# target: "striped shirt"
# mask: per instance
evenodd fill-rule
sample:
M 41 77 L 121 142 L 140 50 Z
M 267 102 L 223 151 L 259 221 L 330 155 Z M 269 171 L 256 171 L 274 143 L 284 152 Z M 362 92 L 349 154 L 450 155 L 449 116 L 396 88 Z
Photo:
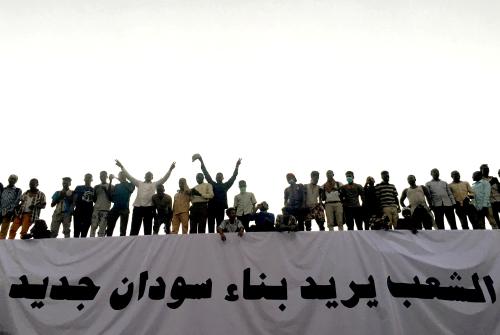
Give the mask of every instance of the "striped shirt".
M 375 186 L 375 190 L 378 200 L 380 207 L 398 207 L 398 199 L 397 201 L 398 194 L 396 189 L 394 185 L 389 183 L 381 182 Z
M 8 213 L 13 213 L 14 209 L 18 204 L 22 193 L 21 189 L 18 188 L 14 186 L 10 187 L 11 186 L 7 186 L 3 191 L 1 195 L 0 203 L 1 211 L 2 215 L 6 215 Z

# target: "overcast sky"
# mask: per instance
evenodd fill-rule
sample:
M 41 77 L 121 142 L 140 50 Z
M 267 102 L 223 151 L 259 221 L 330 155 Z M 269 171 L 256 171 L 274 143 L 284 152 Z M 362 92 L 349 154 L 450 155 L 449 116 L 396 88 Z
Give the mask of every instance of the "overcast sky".
M 286 172 L 294 172 L 301 183 L 308 183 L 311 170 L 320 170 L 322 183 L 329 168 L 342 183 L 346 169 L 355 171 L 355 181 L 363 185 L 368 174 L 380 181 L 380 170 L 387 169 L 400 194 L 405 187 L 407 174 L 415 174 L 420 185 L 429 180 L 431 168 L 438 167 L 444 180 L 450 181 L 450 170 L 458 169 L 466 181 L 482 163 L 489 163 L 493 174 L 500 168 L 498 152 L 500 71 L 500 1 L 425 0 L 421 1 L 371 0 L 180 1 L 0 0 L 0 109 L 2 117 L 2 158 L 0 178 L 5 185 L 9 173 L 19 174 L 19 187 L 26 191 L 30 177 L 39 177 L 41 190 L 49 197 L 60 187 L 62 176 L 73 177 L 72 187 L 83 183 L 83 174 L 91 172 L 97 184 L 99 171 L 119 172 L 113 161 L 118 157 L 133 175 L 141 179 L 149 169 L 158 180 L 174 160 L 178 164 L 165 188 L 173 197 L 180 177 L 186 177 L 192 187 L 200 164 L 191 162 L 191 155 L 200 152 L 213 176 L 220 170 L 228 179 L 239 156 L 243 158 L 238 179 L 245 179 L 258 201 L 267 200 L 276 214 L 282 206 Z M 52 209 L 45 209 L 41 216 L 50 222 Z M 238 190 L 236 183 L 229 193 L 230 203 Z

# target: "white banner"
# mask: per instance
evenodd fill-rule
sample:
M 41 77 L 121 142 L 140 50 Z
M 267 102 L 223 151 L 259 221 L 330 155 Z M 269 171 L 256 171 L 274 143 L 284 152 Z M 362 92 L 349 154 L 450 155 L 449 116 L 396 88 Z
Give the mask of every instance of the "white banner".
M 234 234 L 227 234 L 228 240 L 223 243 L 217 234 L 32 240 L 28 241 L 0 241 L 0 334 L 233 334 L 410 334 L 500 334 L 500 319 L 496 292 L 500 292 L 500 233 L 496 231 L 423 231 L 415 235 L 405 231 L 362 231 L 358 232 L 249 233 L 240 238 Z

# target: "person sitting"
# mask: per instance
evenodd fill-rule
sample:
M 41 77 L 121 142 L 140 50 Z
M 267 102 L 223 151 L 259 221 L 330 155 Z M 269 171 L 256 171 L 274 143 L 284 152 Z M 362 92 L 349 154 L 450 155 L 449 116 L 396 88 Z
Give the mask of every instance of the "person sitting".
M 255 223 L 255 225 L 249 227 L 248 231 L 259 232 L 274 231 L 275 216 L 271 213 L 268 213 L 269 205 L 264 201 L 261 203 L 257 204 L 256 208 L 254 213 L 251 218 Z M 255 212 L 258 210 L 260 212 Z
M 21 237 L 23 239 L 38 239 L 51 238 L 52 236 L 51 232 L 48 228 L 46 222 L 43 220 L 39 219 L 35 221 L 34 226 L 31 230 L 30 233 L 26 234 Z
M 228 217 L 228 219 L 222 221 L 222 223 L 218 226 L 217 231 L 220 236 L 222 241 L 226 240 L 225 232 L 235 233 L 236 231 L 238 234 L 238 236 L 242 237 L 244 233 L 244 227 L 241 221 L 237 219 L 236 212 L 235 208 L 231 207 L 226 210 L 226 214 Z
M 399 230 L 411 230 L 413 234 L 417 234 L 417 221 L 413 217 L 411 212 L 411 208 L 405 207 L 402 211 L 403 218 L 399 218 L 397 224 L 396 229 Z
M 294 232 L 298 230 L 298 228 L 297 219 L 290 212 L 288 208 L 289 207 L 283 207 L 282 210 L 282 214 L 278 215 L 276 219 L 276 223 L 275 228 L 278 231 L 292 231 Z

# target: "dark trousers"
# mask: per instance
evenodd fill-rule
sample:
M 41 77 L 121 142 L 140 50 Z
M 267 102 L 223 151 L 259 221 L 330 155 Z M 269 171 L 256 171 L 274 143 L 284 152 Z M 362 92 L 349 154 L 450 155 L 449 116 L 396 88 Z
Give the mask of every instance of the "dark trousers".
M 126 236 L 126 231 L 128 224 L 129 213 L 129 209 L 116 209 L 112 208 L 108 214 L 107 221 L 108 221 L 107 225 L 106 234 L 108 236 L 112 236 L 117 221 L 119 217 L 120 219 L 120 236 Z
M 452 230 L 457 230 L 455 215 L 453 208 L 453 206 L 436 206 L 438 207 L 433 207 L 433 211 L 435 216 L 435 221 L 437 226 L 440 230 L 444 229 L 444 216 L 446 216 L 446 218 Z
M 348 230 L 354 230 L 354 223 L 356 224 L 357 230 L 363 230 L 363 212 L 361 207 L 343 207 L 344 213 L 344 217 Z
M 207 232 L 206 231 L 206 227 L 208 214 L 208 210 L 207 203 L 193 203 L 190 209 L 190 227 L 189 234 L 203 233 Z
M 242 223 L 244 227 L 245 231 L 249 231 L 249 224 L 251 220 L 252 216 L 249 214 L 244 214 L 246 215 L 236 217 L 242 222 Z
M 412 218 L 415 223 L 416 229 L 417 229 L 421 230 L 423 226 L 426 230 L 432 230 L 433 220 L 433 219 L 427 208 L 423 207 L 418 207 L 413 211 Z
M 153 209 L 155 208 L 152 206 L 146 206 L 144 207 L 134 207 L 132 217 L 131 225 L 130 236 L 134 236 L 138 235 L 142 224 L 144 224 L 144 235 L 151 235 L 152 231 Z
M 485 220 L 488 215 L 489 209 L 490 208 L 486 207 L 479 210 L 476 210 L 477 216 L 477 228 L 473 228 L 476 229 L 485 229 Z
M 74 238 L 83 238 L 87 237 L 88 232 L 91 225 L 93 209 L 92 207 L 86 208 L 75 208 L 73 223 L 74 223 Z
M 500 227 L 500 219 L 499 215 L 500 209 L 500 202 L 492 202 L 491 205 L 492 205 L 493 215 L 496 222 L 498 227 Z
M 221 207 L 210 207 L 209 205 L 208 210 L 208 233 L 212 233 L 216 232 L 216 227 L 217 227 L 221 224 L 224 219 L 225 213 L 225 208 Z
M 297 231 L 304 231 L 305 213 L 305 209 L 299 208 L 297 208 L 287 207 L 287 213 L 295 217 L 297 222 Z
M 469 229 L 468 222 L 468 218 L 474 230 L 475 229 L 477 229 L 477 214 L 474 206 L 469 204 L 470 205 L 461 205 L 457 203 L 455 210 L 456 214 L 459 219 L 460 222 L 463 230 L 467 230 Z
M 155 215 L 154 214 L 153 233 L 153 234 L 157 235 L 159 233 L 159 229 L 161 225 L 161 224 L 165 224 L 165 232 L 166 234 L 170 234 L 170 224 L 172 216 L 167 213 L 159 213 Z

